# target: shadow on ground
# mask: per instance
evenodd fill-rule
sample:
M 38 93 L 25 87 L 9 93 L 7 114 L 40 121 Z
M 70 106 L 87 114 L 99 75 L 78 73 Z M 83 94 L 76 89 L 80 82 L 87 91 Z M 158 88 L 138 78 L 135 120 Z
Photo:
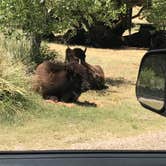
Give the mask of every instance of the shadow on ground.
M 120 78 L 106 78 L 106 84 L 110 86 L 117 86 L 118 87 L 124 85 L 135 85 L 135 82 L 134 81 L 130 81 L 122 77 L 118 77 Z
M 78 101 L 74 103 L 77 105 L 87 107 L 97 107 L 97 105 L 98 104 L 94 103 L 88 101 L 80 102 L 82 101 Z

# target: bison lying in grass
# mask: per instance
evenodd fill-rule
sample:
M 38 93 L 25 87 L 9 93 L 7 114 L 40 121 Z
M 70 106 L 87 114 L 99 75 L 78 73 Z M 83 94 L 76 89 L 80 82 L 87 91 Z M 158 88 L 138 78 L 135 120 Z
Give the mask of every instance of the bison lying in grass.
M 93 65 L 93 66 L 87 63 L 85 59 L 86 57 L 86 53 L 85 55 L 87 48 L 84 49 L 86 50 L 83 50 L 79 48 L 72 49 L 68 47 L 66 50 L 66 55 L 65 62 L 69 63 L 74 61 L 79 63 L 79 61 L 80 61 L 82 65 L 86 68 L 87 72 L 88 81 L 90 84 L 90 89 L 93 90 L 100 90 L 106 88 L 105 83 L 105 78 L 103 68 L 102 70 L 101 66 L 97 65 Z
M 94 90 L 100 90 L 106 88 L 105 85 L 104 73 L 101 67 L 99 66 L 93 66 L 85 62 L 85 54 L 86 50 L 84 51 L 80 49 L 73 49 L 67 48 L 66 53 L 66 59 L 65 63 L 60 62 L 58 63 L 54 63 L 47 61 L 44 62 L 37 67 L 36 72 L 34 78 L 34 82 L 33 86 L 34 90 L 41 94 L 42 95 L 44 99 L 49 99 L 58 101 L 71 102 L 75 102 L 81 94 L 81 93 L 91 89 Z M 81 61 L 81 64 L 78 62 Z M 82 58 L 83 55 L 83 60 Z

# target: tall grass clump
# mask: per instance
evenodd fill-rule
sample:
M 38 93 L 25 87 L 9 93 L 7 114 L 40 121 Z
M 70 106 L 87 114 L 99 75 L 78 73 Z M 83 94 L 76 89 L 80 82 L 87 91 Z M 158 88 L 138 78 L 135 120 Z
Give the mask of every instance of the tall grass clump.
M 32 110 L 38 107 L 39 105 L 36 100 L 33 99 L 37 97 L 29 90 L 31 89 L 30 78 L 30 73 L 27 72 L 27 65 L 23 64 L 28 62 L 28 56 L 29 50 L 28 45 L 25 45 L 26 41 L 21 42 L 11 39 L 4 39 L 2 36 L 0 39 L 0 93 L 0 120 L 11 121 L 15 116 L 20 115 L 24 112 Z
M 40 50 L 41 54 L 35 62 L 33 60 L 34 58 L 32 57 L 30 52 L 31 52 L 30 42 L 25 36 L 21 35 L 22 36 L 18 39 L 17 34 L 16 34 L 9 38 L 6 38 L 2 35 L 0 35 L 1 39 L 0 43 L 2 44 L 1 47 L 1 49 L 5 49 L 6 55 L 7 55 L 16 61 L 21 61 L 24 65 L 25 63 L 28 72 L 32 72 L 36 67 L 39 64 L 46 60 L 56 61 L 60 56 L 57 52 L 49 50 L 47 43 L 42 43 Z M 3 39 L 3 43 L 2 41 Z

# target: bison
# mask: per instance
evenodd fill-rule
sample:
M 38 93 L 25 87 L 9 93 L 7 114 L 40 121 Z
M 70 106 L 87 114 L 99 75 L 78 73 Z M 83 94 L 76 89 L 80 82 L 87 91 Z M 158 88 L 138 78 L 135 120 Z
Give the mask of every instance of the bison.
M 66 102 L 76 102 L 80 95 L 88 90 L 99 90 L 104 89 L 106 88 L 105 83 L 104 73 L 101 67 L 96 65 L 97 66 L 93 66 L 85 62 L 85 58 L 81 59 L 84 52 L 85 55 L 86 50 L 76 49 L 70 49 L 70 53 L 68 48 L 67 47 L 66 54 L 67 52 L 66 57 L 67 57 L 65 63 L 61 62 L 58 62 L 54 63 L 49 61 L 45 61 L 39 65 L 37 66 L 36 71 L 34 76 L 33 87 L 34 90 L 42 95 L 44 99 L 48 99 Z M 79 62 L 81 60 L 81 65 Z
M 82 66 L 76 63 L 70 63 L 66 65 L 65 63 L 55 63 L 47 61 L 45 61 L 37 67 L 33 81 L 33 88 L 34 90 L 42 95 L 44 99 L 54 99 L 58 101 L 71 102 L 72 102 L 76 101 L 81 94 L 81 93 L 86 91 L 89 89 L 89 85 L 85 78 L 83 77 L 86 77 L 86 69 Z
M 85 62 L 86 54 L 85 55 L 87 48 L 84 49 L 86 50 L 79 49 L 81 48 L 77 48 L 71 49 L 69 46 L 66 50 L 66 54 L 65 61 L 67 63 L 73 61 L 75 61 L 79 63 L 80 61 L 81 63 L 81 64 Z
M 101 66 L 97 65 L 91 65 L 85 62 L 84 64 L 83 62 L 83 65 L 87 70 L 88 77 L 88 81 L 90 85 L 90 89 L 93 90 L 101 90 L 107 88 L 105 85 L 105 78 L 103 68 L 102 70 Z
M 84 49 L 86 50 L 79 49 L 81 48 L 77 48 L 71 49 L 69 46 L 66 50 L 66 55 L 65 62 L 69 63 L 74 61 L 79 63 L 79 59 L 81 63 L 84 67 L 85 67 L 87 71 L 87 75 L 88 81 L 90 84 L 90 89 L 95 90 L 100 90 L 104 88 L 106 88 L 105 83 L 105 78 L 103 68 L 102 70 L 101 66 L 97 65 L 91 66 L 93 65 L 88 64 L 85 59 L 86 57 L 86 53 L 85 55 L 87 48 Z

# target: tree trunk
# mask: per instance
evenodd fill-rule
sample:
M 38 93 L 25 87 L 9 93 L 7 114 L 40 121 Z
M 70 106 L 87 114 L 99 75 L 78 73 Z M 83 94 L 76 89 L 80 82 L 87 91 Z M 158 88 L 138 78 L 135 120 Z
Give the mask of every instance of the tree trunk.
M 39 34 L 33 33 L 31 36 L 31 58 L 33 62 L 38 63 L 38 62 L 40 59 L 40 55 L 41 55 L 40 51 L 41 43 L 41 36 Z

